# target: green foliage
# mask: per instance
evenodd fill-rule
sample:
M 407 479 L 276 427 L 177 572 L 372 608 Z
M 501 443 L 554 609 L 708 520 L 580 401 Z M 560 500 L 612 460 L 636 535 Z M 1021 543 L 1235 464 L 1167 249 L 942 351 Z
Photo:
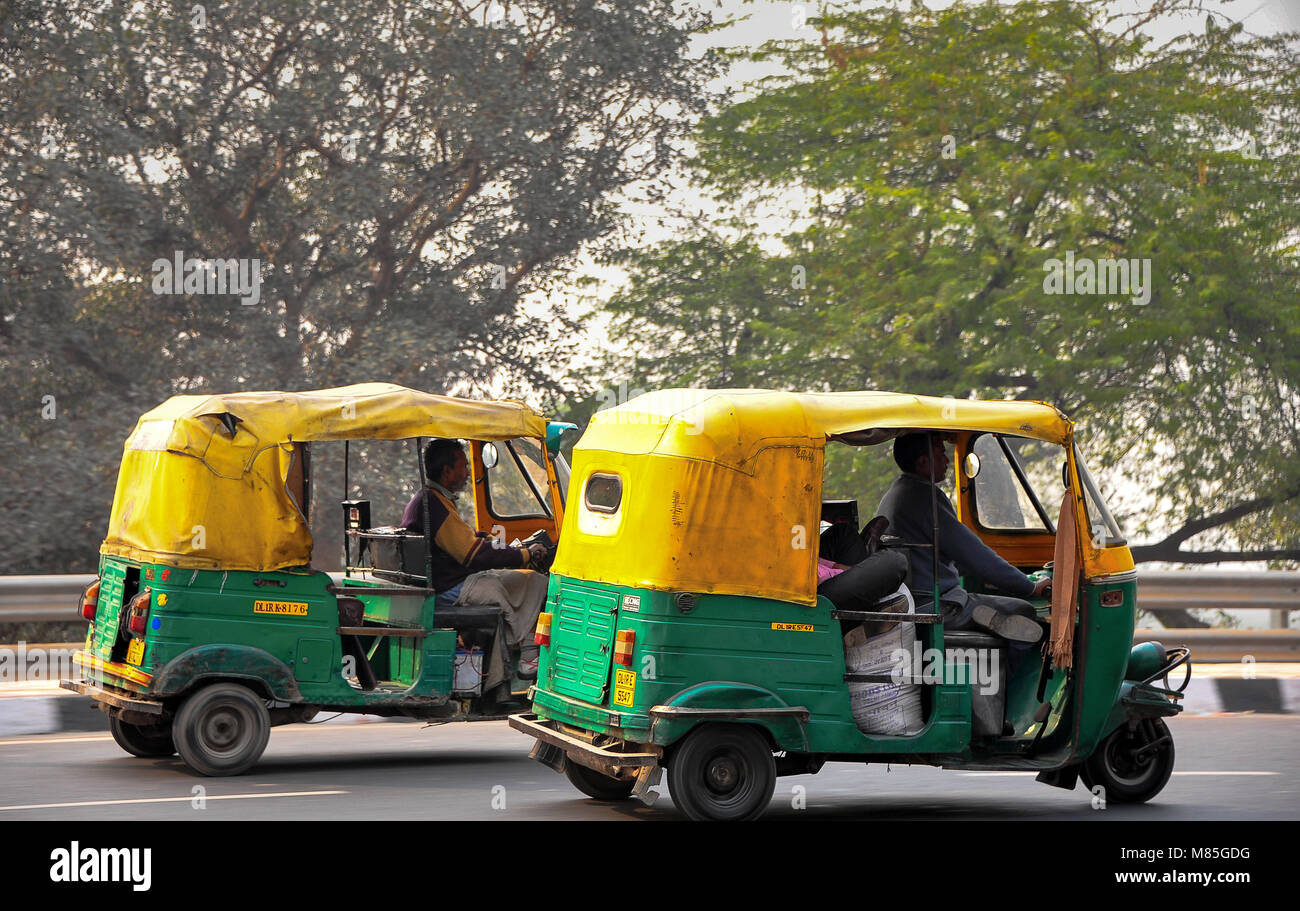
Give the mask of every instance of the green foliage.
M 434 391 L 557 390 L 551 366 L 566 349 L 570 327 L 559 312 L 529 313 L 520 300 L 547 292 L 583 250 L 607 246 L 617 217 L 612 194 L 636 181 L 655 185 L 705 101 L 716 63 L 687 55 L 687 43 L 708 17 L 675 11 L 672 1 L 529 0 L 496 4 L 450 0 L 248 0 L 226 3 L 19 1 L 0 8 L 0 482 L 4 487 L 8 571 L 86 570 L 104 531 L 121 440 L 139 414 L 175 392 L 313 388 L 369 380 L 395 381 Z M 233 295 L 154 294 L 155 263 L 179 252 L 191 258 L 259 260 L 261 300 L 250 307 Z M 57 401 L 57 418 L 41 418 L 46 395 Z
M 1154 16 L 1196 6 L 1179 0 L 1159 0 L 1140 16 L 1121 16 L 1109 2 L 1028 0 L 1013 5 L 960 3 L 940 11 L 923 7 L 851 9 L 822 16 L 814 39 L 768 43 L 750 56 L 782 61 L 787 71 L 701 123 L 696 164 L 700 190 L 737 211 L 717 226 L 646 251 L 624 254 L 633 282 L 612 304 L 620 334 L 642 350 L 632 367 L 661 384 L 755 385 L 807 389 L 894 389 L 941 395 L 1032 398 L 1053 402 L 1083 422 L 1088 451 L 1161 511 L 1126 515 L 1130 532 L 1183 525 L 1202 547 L 1230 536 L 1257 557 L 1300 559 L 1300 199 L 1296 156 L 1300 134 L 1300 74 L 1293 35 L 1252 38 L 1237 25 L 1212 27 L 1157 47 L 1141 28 Z M 1150 294 L 1047 294 L 1050 260 L 1074 258 L 1150 260 Z M 795 207 L 780 233 L 745 209 Z M 1184 559 L 1176 551 L 1191 535 L 1174 535 L 1139 558 Z M 845 464 L 830 463 L 831 486 L 848 487 Z

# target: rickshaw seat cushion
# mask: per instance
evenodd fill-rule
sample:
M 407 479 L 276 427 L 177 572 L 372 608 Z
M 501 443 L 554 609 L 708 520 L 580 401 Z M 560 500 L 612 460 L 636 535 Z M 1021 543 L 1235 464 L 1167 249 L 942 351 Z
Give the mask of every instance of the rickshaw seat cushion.
M 507 608 L 503 605 L 463 605 L 440 606 L 436 608 L 433 623 L 434 628 L 471 629 L 483 629 L 494 630 Z
M 945 648 L 982 649 L 1001 649 L 1006 648 L 1008 644 L 1007 640 L 991 634 L 976 630 L 965 630 L 955 631 L 945 630 L 943 636 Z

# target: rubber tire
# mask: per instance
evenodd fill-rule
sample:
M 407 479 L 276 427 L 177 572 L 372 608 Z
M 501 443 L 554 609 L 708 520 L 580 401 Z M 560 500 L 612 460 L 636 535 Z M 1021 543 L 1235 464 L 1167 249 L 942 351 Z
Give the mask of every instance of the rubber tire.
M 204 688 L 191 695 L 182 705 L 175 719 L 173 734 L 179 755 L 191 769 L 206 776 L 219 777 L 239 775 L 251 768 L 261 756 L 269 742 L 270 726 L 269 712 L 260 697 L 246 686 L 228 683 L 219 683 Z
M 635 784 L 635 780 L 616 779 L 569 760 L 566 764 L 564 774 L 571 784 L 584 794 L 593 799 L 605 801 L 621 801 L 629 799 Z
M 773 796 L 776 776 L 773 754 L 763 734 L 756 727 L 740 724 L 707 724 L 692 730 L 674 751 L 668 766 L 670 794 L 674 803 L 688 818 L 698 821 L 746 821 L 756 819 L 765 811 Z M 710 778 L 723 773 L 734 781 L 710 783 Z
M 1097 785 L 1103 786 L 1107 802 L 1126 804 L 1143 803 L 1155 797 L 1169 781 L 1175 763 L 1175 752 L 1172 738 L 1167 745 L 1140 765 L 1129 768 L 1122 751 L 1132 747 L 1139 740 L 1149 742 L 1141 727 L 1135 732 L 1130 731 L 1127 724 L 1123 724 L 1102 741 L 1080 769 L 1080 778 L 1090 792 Z M 1156 739 L 1169 735 L 1169 729 L 1162 718 L 1154 718 L 1152 722 Z
M 116 743 L 126 752 L 139 758 L 165 758 L 177 753 L 170 725 L 161 725 L 147 728 L 124 722 L 115 716 L 109 719 L 110 731 Z

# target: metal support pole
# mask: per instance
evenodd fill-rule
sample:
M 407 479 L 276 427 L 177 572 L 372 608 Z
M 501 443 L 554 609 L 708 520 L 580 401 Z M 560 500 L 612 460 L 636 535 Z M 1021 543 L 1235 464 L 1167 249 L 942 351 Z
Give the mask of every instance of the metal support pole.
M 429 504 L 429 493 L 422 454 L 423 437 L 417 437 L 415 441 L 418 467 L 419 471 L 421 504 L 423 515 L 423 529 L 426 547 L 426 557 L 425 574 L 426 584 L 429 588 L 433 588 L 432 571 L 432 551 L 433 543 Z
M 934 445 L 938 437 L 935 432 L 930 431 L 927 438 L 930 446 L 929 461 L 929 472 L 931 484 L 931 506 L 933 539 L 932 540 L 932 567 L 933 607 L 936 614 L 941 614 L 939 598 L 939 551 L 940 539 L 938 527 L 937 488 L 937 481 L 935 470 Z

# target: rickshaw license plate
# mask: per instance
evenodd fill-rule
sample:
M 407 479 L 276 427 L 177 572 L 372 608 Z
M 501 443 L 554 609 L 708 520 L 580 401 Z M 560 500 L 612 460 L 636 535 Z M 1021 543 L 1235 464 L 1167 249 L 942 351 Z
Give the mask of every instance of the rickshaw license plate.
M 633 706 L 636 680 L 636 675 L 634 671 L 630 670 L 616 669 L 615 673 L 614 696 L 614 704 L 629 707 Z
M 137 666 L 141 665 L 143 661 L 145 642 L 141 639 L 132 639 L 129 644 L 126 659 L 127 663 Z
M 254 605 L 254 613 L 296 616 L 307 616 L 309 604 L 305 602 L 298 602 L 255 600 Z

